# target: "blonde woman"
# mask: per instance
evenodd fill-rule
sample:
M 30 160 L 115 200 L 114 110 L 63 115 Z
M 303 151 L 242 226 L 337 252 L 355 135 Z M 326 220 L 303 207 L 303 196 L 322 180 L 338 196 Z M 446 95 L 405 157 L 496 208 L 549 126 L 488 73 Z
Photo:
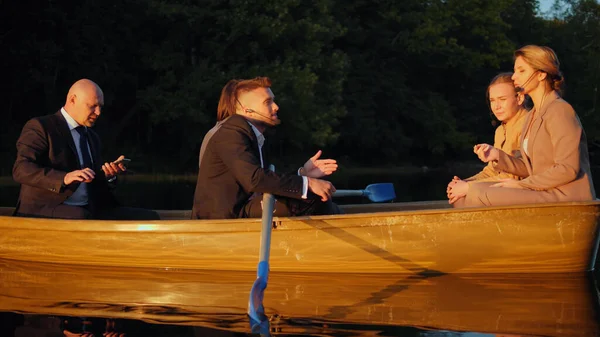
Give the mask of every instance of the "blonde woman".
M 479 144 L 474 147 L 474 151 L 483 162 L 491 162 L 494 168 L 523 178 L 522 180 L 506 179 L 496 183 L 480 183 L 472 184 L 461 206 L 487 206 L 568 201 L 583 201 L 592 200 L 596 197 L 591 174 L 586 136 L 579 119 L 571 105 L 561 98 L 562 89 L 564 78 L 559 68 L 560 63 L 554 51 L 549 47 L 530 45 L 517 49 L 514 54 L 514 72 L 513 79 L 516 89 L 530 96 L 534 105 L 525 123 L 521 140 L 520 158 L 510 155 L 488 144 Z
M 501 73 L 494 77 L 488 86 L 486 94 L 490 110 L 501 124 L 495 131 L 494 142 L 494 146 L 508 154 L 517 156 L 520 145 L 521 134 L 527 114 L 527 110 L 522 107 L 524 96 L 518 94 L 512 80 L 512 73 Z M 495 181 L 506 178 L 511 178 L 518 179 L 518 176 L 508 173 L 499 171 L 493 167 L 493 163 L 489 163 L 482 171 L 473 176 L 461 181 L 456 175 L 447 187 L 447 193 L 450 204 L 454 204 L 466 195 L 472 182 L 476 182 Z

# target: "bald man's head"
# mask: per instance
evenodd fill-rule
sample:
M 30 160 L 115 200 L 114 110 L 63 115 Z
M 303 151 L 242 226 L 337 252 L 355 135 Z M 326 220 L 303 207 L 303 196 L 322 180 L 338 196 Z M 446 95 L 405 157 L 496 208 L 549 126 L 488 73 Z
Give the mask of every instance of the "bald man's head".
M 104 98 L 103 93 L 99 86 L 94 82 L 88 79 L 81 79 L 74 83 L 68 92 L 64 108 L 67 112 L 78 124 L 89 127 L 93 126 L 100 114 L 104 103 Z

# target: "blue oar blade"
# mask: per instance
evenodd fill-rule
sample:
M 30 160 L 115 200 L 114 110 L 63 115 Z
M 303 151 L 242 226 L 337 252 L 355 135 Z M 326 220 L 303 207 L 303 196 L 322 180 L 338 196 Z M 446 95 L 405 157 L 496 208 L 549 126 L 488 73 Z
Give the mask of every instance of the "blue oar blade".
M 259 325 L 267 319 L 266 315 L 264 313 L 264 304 L 263 306 L 264 291 L 266 288 L 266 282 L 264 278 L 259 277 L 255 281 L 251 289 L 249 300 L 248 309 L 248 314 L 250 318 L 250 322 L 252 329 Z
M 258 265 L 257 279 L 255 281 L 251 289 L 248 306 L 248 314 L 250 318 L 258 323 L 265 321 L 266 317 L 264 313 L 264 307 L 263 302 L 264 296 L 264 292 L 267 286 L 268 279 L 269 265 L 267 261 L 261 261 Z
M 260 334 L 261 337 L 269 337 L 270 335 L 270 324 L 269 320 L 265 319 L 264 321 L 260 322 L 255 322 L 254 323 L 252 319 L 250 319 L 251 323 L 251 332 L 254 334 Z
M 394 187 L 392 183 L 377 183 L 368 185 L 365 189 L 365 195 L 373 202 L 385 202 L 393 200 L 396 198 Z

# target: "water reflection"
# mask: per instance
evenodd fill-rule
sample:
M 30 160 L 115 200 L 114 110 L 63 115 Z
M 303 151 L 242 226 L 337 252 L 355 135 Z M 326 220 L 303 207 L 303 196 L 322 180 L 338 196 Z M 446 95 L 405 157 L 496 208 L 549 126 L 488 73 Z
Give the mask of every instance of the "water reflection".
M 124 337 L 152 336 L 161 337 L 192 337 L 207 336 L 224 337 L 247 336 L 249 334 L 199 327 L 151 324 L 136 320 L 118 319 L 64 317 L 24 314 L 6 313 L 0 313 L 4 324 L 1 325 L 0 336 L 13 337 L 34 337 L 38 336 L 51 337 Z
M 271 273 L 263 304 L 270 323 L 263 335 L 307 336 L 311 335 L 354 336 L 597 336 L 599 332 L 597 312 L 598 300 L 597 290 L 592 278 L 581 275 L 446 275 L 433 276 L 418 275 Z M 0 307 L 2 327 L 1 336 L 67 336 L 65 329 L 76 336 L 92 332 L 95 336 L 124 334 L 128 336 L 250 336 L 249 322 L 246 313 L 249 290 L 255 278 L 255 273 L 86 267 L 40 264 L 0 260 Z
M 396 189 L 398 201 L 442 200 L 446 198 L 446 186 L 448 182 L 456 172 L 443 172 L 437 171 L 402 173 L 395 173 L 391 172 L 348 175 L 335 175 L 330 178 L 338 189 L 364 189 L 368 184 L 382 182 L 393 182 Z M 195 177 L 188 179 L 181 178 L 167 181 L 161 180 L 156 181 L 145 179 L 134 175 L 123 177 L 114 192 L 118 199 L 126 202 L 128 206 L 152 208 L 157 209 L 191 209 L 196 181 Z M 0 192 L 0 206 L 15 207 L 20 186 L 8 179 L 9 182 L 1 185 Z M 344 204 L 351 203 L 367 203 L 369 199 L 358 197 L 338 198 L 337 202 Z M 462 176 L 468 176 L 477 171 L 477 167 L 473 170 L 461 170 Z
M 222 337 L 261 336 L 376 336 L 383 337 L 387 336 L 422 337 L 530 337 L 555 336 L 548 335 L 462 332 L 405 326 L 367 325 L 339 324 L 340 323 L 321 324 L 310 322 L 295 321 L 287 323 L 291 326 L 295 324 L 295 328 L 287 329 L 269 327 L 261 333 L 244 333 L 205 327 L 153 324 L 137 320 L 65 317 L 0 312 L 0 336 L 11 337 L 101 337 L 140 337 L 144 336 L 165 337 L 194 337 L 207 336 Z M 85 327 L 71 327 L 68 322 L 79 322 L 85 320 Z M 569 336 L 597 336 L 586 334 L 586 330 Z M 112 324 L 115 328 L 105 328 Z
M 426 170 L 416 170 L 409 172 L 400 169 L 396 172 L 384 169 L 362 174 L 352 174 L 342 173 L 331 176 L 331 180 L 338 189 L 363 189 L 369 184 L 374 183 L 389 182 L 394 184 L 398 201 L 446 200 L 446 186 L 453 176 L 468 177 L 478 172 L 483 168 L 483 164 Z M 196 180 L 194 176 L 169 179 L 169 175 L 165 177 L 158 176 L 154 178 L 150 177 L 133 175 L 129 176 L 125 175 L 120 181 L 119 186 L 114 192 L 119 200 L 126 201 L 127 206 L 141 207 L 157 209 L 191 209 Z M 0 206 L 15 207 L 18 196 L 19 186 L 7 177 L 4 183 L 0 183 Z M 359 197 L 352 197 L 348 198 L 339 198 L 335 201 L 342 204 L 355 203 L 369 203 L 368 199 Z M 600 175 L 600 167 L 592 167 L 592 175 L 596 176 Z M 596 190 L 600 190 L 600 183 L 597 183 Z

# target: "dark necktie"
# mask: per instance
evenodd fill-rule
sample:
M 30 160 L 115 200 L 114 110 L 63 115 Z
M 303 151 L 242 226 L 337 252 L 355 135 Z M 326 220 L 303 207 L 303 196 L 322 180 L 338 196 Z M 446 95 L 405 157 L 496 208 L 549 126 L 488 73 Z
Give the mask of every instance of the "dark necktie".
M 80 126 L 75 128 L 75 129 L 79 134 L 80 136 L 79 141 L 79 145 L 83 159 L 83 167 L 81 168 L 92 168 L 92 161 L 90 153 L 88 147 L 87 130 L 84 126 Z

